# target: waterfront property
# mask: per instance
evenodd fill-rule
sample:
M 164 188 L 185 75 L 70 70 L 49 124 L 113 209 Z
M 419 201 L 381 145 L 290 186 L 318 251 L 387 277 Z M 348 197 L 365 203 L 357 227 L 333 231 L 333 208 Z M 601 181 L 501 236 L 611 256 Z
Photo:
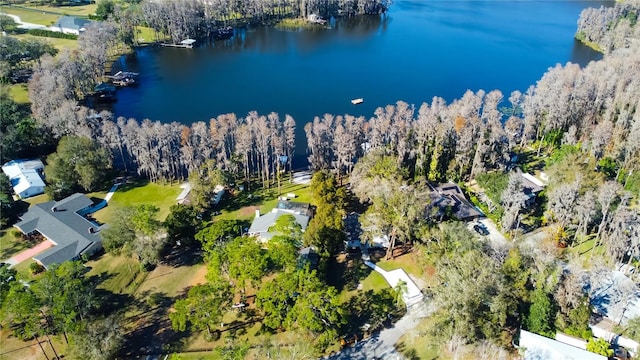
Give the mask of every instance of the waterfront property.
M 276 222 L 278 218 L 284 215 L 293 215 L 297 223 L 301 226 L 301 231 L 305 231 L 312 216 L 312 211 L 310 205 L 305 203 L 293 202 L 281 200 L 271 212 L 263 215 L 260 214 L 259 210 L 256 210 L 256 215 L 248 231 L 248 235 L 256 236 L 261 241 L 265 242 L 272 238 L 275 234 L 271 233 L 269 230 Z
M 38 195 L 44 193 L 45 184 L 43 180 L 44 166 L 42 162 L 38 159 L 32 159 L 30 160 L 14 160 L 6 163 L 2 166 L 2 170 L 9 179 L 16 195 L 23 199 Z
M 460 221 L 470 221 L 485 216 L 482 212 L 469 201 L 466 198 L 460 187 L 454 183 L 449 182 L 435 186 L 431 186 L 431 204 L 436 207 L 439 215 L 442 216 L 450 209 L 453 216 Z
M 73 34 L 78 35 L 86 30 L 86 27 L 90 25 L 93 21 L 85 19 L 72 16 L 63 16 L 51 26 L 49 28 L 51 31 L 60 32 L 67 34 Z
M 39 263 L 46 268 L 54 264 L 79 258 L 83 255 L 89 256 L 102 247 L 102 243 L 99 233 L 102 227 L 90 221 L 85 217 L 94 203 L 84 194 L 77 193 L 59 201 L 54 201 L 33 205 L 29 209 L 14 226 L 27 235 L 40 234 L 55 246 L 33 257 Z

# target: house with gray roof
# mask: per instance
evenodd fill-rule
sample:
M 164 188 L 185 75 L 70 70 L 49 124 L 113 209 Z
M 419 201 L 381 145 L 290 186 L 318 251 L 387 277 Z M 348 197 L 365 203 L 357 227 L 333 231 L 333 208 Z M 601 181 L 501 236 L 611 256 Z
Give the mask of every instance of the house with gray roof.
M 86 30 L 86 27 L 90 25 L 93 21 L 86 19 L 76 17 L 72 16 L 62 16 L 49 28 L 51 31 L 60 32 L 67 34 L 73 34 L 78 35 Z
M 46 268 L 53 264 L 75 259 L 83 255 L 90 255 L 103 247 L 99 233 L 102 227 L 88 220 L 85 216 L 94 203 L 84 194 L 77 193 L 57 202 L 53 201 L 32 205 L 29 209 L 14 226 L 27 235 L 36 232 L 40 234 L 55 245 L 32 258 Z
M 272 238 L 275 234 L 268 231 L 276 222 L 279 217 L 285 215 L 293 215 L 297 223 L 300 225 L 303 232 L 305 231 L 312 215 L 312 211 L 309 204 L 293 202 L 281 200 L 271 212 L 263 215 L 260 214 L 259 210 L 256 210 L 256 215 L 248 231 L 248 234 L 257 237 L 262 241 L 267 241 Z
M 451 209 L 451 212 L 454 217 L 461 221 L 469 221 L 485 216 L 474 204 L 467 200 L 460 187 L 456 183 L 448 182 L 435 186 L 430 185 L 432 192 L 430 195 L 431 201 L 431 205 L 437 207 L 439 214 L 443 216 L 447 209 Z

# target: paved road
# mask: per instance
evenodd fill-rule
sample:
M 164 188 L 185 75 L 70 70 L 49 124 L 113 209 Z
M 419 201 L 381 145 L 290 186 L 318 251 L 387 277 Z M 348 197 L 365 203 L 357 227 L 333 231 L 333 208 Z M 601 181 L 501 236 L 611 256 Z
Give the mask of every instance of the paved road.
M 0 14 L 5 15 L 11 18 L 18 24 L 20 28 L 29 29 L 45 29 L 43 30 L 49 29 L 45 26 L 40 24 L 29 23 L 21 21 L 20 17 L 14 15 L 2 13 L 0 13 Z
M 405 315 L 391 327 L 374 334 L 370 337 L 352 346 L 346 348 L 340 352 L 323 358 L 329 360 L 396 360 L 405 359 L 395 348 L 395 344 L 399 341 L 400 337 L 416 326 L 422 318 L 426 317 L 431 312 L 426 303 L 422 302 L 409 307 Z

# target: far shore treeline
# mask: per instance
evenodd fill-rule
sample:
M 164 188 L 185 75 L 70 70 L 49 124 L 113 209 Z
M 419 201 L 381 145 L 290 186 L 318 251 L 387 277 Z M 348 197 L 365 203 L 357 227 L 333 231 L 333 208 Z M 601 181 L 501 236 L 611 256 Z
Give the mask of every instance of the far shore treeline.
M 498 91 L 468 91 L 459 99 L 447 104 L 444 99 L 436 97 L 416 108 L 401 101 L 377 109 L 371 118 L 329 114 L 316 118 L 305 126 L 309 164 L 312 169 L 331 169 L 340 174 L 349 173 L 358 159 L 367 151 L 380 147 L 392 149 L 415 177 L 423 175 L 432 180 L 468 180 L 487 170 L 506 168 L 513 149 L 544 141 L 552 144 L 577 146 L 599 159 L 611 158 L 619 172 L 629 171 L 637 158 L 640 128 L 638 107 L 640 79 L 627 75 L 638 70 L 640 59 L 637 40 L 614 46 L 602 61 L 594 62 L 583 68 L 571 63 L 550 68 L 538 82 L 523 93 L 515 91 L 507 96 Z M 239 179 L 258 176 L 265 185 L 281 170 L 291 171 L 294 155 L 296 122 L 291 116 L 273 113 L 224 114 L 189 125 L 135 119 L 115 118 L 107 112 L 98 113 L 82 105 L 102 77 L 110 56 L 122 43 L 123 22 L 105 21 L 92 25 L 80 36 L 78 50 L 65 50 L 54 57 L 48 54 L 33 62 L 34 73 L 28 86 L 31 103 L 31 119 L 7 116 L 3 129 L 2 161 L 27 155 L 26 149 L 41 147 L 43 153 L 64 136 L 73 135 L 88 137 L 112 154 L 114 164 L 124 170 L 137 172 L 153 181 L 183 179 L 210 159 L 215 161 L 216 167 L 235 175 Z M 170 14 L 183 8 L 199 8 L 203 12 L 197 21 L 206 21 L 205 5 L 198 2 L 167 1 L 139 4 L 144 8 L 158 7 L 157 21 L 168 21 Z M 337 2 L 294 1 L 297 15 L 316 12 L 324 15 L 338 11 Z M 175 11 L 162 15 L 161 6 L 175 6 Z M 583 15 L 595 16 L 592 10 L 584 10 Z M 601 9 L 600 14 L 607 15 L 609 10 Z M 10 107 L 10 101 L 3 101 L 3 106 Z M 382 6 L 387 2 L 368 2 Z M 623 24 L 630 14 L 616 24 Z

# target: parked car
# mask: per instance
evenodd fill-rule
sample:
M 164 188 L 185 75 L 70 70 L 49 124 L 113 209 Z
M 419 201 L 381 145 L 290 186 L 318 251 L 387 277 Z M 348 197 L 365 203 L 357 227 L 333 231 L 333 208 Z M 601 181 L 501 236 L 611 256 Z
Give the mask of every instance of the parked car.
M 630 359 L 630 356 L 627 350 L 621 347 L 619 347 L 615 349 L 613 359 L 616 360 L 626 360 Z
M 485 225 L 481 224 L 477 224 L 473 226 L 473 229 L 479 234 L 483 236 L 489 235 L 489 232 Z

